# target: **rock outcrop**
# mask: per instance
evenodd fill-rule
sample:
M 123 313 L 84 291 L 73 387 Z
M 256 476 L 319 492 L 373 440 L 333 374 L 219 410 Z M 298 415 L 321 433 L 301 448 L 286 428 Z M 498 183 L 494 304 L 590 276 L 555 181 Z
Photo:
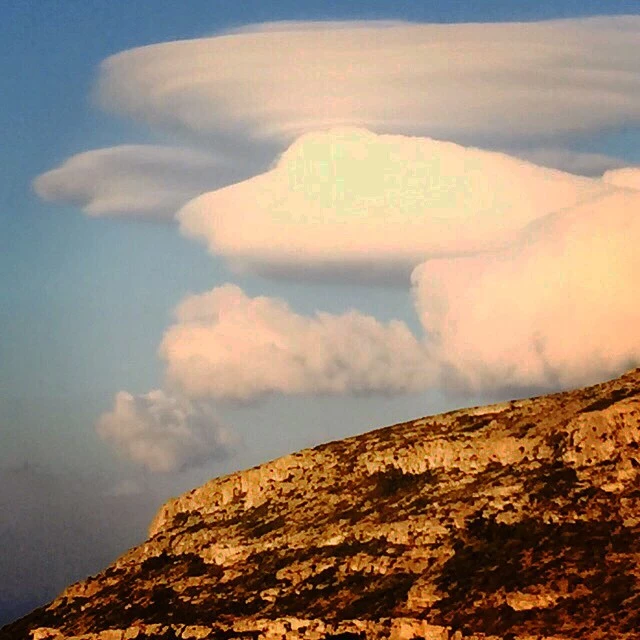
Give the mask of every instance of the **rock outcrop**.
M 15 640 L 116 640 L 234 638 L 376 638 L 449 640 L 640 639 L 640 372 L 639 368 L 614 381 L 581 390 L 448 413 L 393 426 L 290 455 L 255 468 L 216 479 L 166 504 L 152 523 L 148 540 L 98 575 L 67 588 L 55 601 L 1 630 L 0 637 Z

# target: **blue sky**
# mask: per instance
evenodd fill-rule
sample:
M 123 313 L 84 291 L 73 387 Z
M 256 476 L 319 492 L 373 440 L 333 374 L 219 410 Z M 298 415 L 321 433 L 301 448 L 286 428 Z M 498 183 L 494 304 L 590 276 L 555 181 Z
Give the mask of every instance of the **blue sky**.
M 62 495 L 71 486 L 86 485 L 87 491 L 73 491 L 81 514 L 94 509 L 103 524 L 111 517 L 122 522 L 102 550 L 94 553 L 83 542 L 82 556 L 70 562 L 79 537 L 89 535 L 78 526 L 73 513 L 60 513 L 59 540 L 51 543 L 52 553 L 39 555 L 40 523 L 23 514 L 3 529 L 1 574 L 10 576 L 0 590 L 0 623 L 54 595 L 71 580 L 98 569 L 110 558 L 144 536 L 145 519 L 167 495 L 175 494 L 212 476 L 251 465 L 302 447 L 349 435 L 368 428 L 509 395 L 480 376 L 462 394 L 446 395 L 441 385 L 393 382 L 388 390 L 369 379 L 362 382 L 360 369 L 342 394 L 291 393 L 269 380 L 268 399 L 246 404 L 214 402 L 216 415 L 234 435 L 236 454 L 156 475 L 152 467 L 115 453 L 110 445 L 115 423 L 114 395 L 124 389 L 137 399 L 153 389 L 166 388 L 166 364 L 156 354 L 167 329 L 174 324 L 174 308 L 190 294 L 200 294 L 226 283 L 238 285 L 250 300 L 254 296 L 285 299 L 296 318 L 312 316 L 318 310 L 339 316 L 351 308 L 382 323 L 397 319 L 418 337 L 424 326 L 418 303 L 427 295 L 418 283 L 412 294 L 407 280 L 405 285 L 358 283 L 357 273 L 343 278 L 327 275 L 324 267 L 300 262 L 299 254 L 315 248 L 313 235 L 284 270 L 286 278 L 260 266 L 257 257 L 240 273 L 231 265 L 233 254 L 208 254 L 206 230 L 198 242 L 171 223 L 116 215 L 88 218 L 71 199 L 57 196 L 45 201 L 37 196 L 31 182 L 76 154 L 103 147 L 149 144 L 198 148 L 216 154 L 215 144 L 227 133 L 183 135 L 171 127 L 156 126 L 152 117 L 127 118 L 125 105 L 109 111 L 100 106 L 94 92 L 99 65 L 112 54 L 153 43 L 200 38 L 258 22 L 304 20 L 401 20 L 415 23 L 514 22 L 613 14 L 638 15 L 638 1 L 555 1 L 513 4 L 513 2 L 14 2 L 3 8 L 0 22 L 0 470 L 6 477 L 21 478 L 27 494 L 0 496 L 9 509 L 18 499 L 46 512 L 43 483 L 59 486 Z M 592 177 L 599 161 L 605 169 L 640 164 L 640 117 L 607 117 L 604 107 L 602 123 L 523 137 L 471 128 L 449 136 L 454 141 L 524 155 L 535 150 L 541 163 L 575 171 L 578 160 L 592 168 L 582 172 Z M 293 141 L 289 138 L 259 140 L 239 130 L 233 113 L 220 112 L 229 132 L 225 142 L 248 177 L 274 166 L 274 149 L 280 154 Z M 550 387 L 549 380 L 524 375 L 505 385 L 518 393 Z M 620 358 L 608 368 L 592 371 L 592 378 L 632 360 L 638 344 L 620 346 Z M 19 539 L 33 542 L 24 567 L 10 562 Z M 209 402 L 210 398 L 188 391 L 202 381 L 180 381 L 190 402 Z M 555 377 L 567 385 L 578 379 L 568 363 Z M 112 415 L 102 440 L 94 428 L 101 415 Z M 597 188 L 566 178 L 567 191 Z M 447 292 L 449 270 L 463 269 L 459 265 L 443 266 L 442 278 Z M 243 205 L 254 196 L 239 190 L 233 202 Z M 350 258 L 335 258 L 339 272 Z M 379 133 L 414 134 L 415 131 L 385 130 Z M 558 160 L 559 148 L 575 155 Z M 395 342 L 380 357 L 396 352 Z M 491 159 L 473 160 L 489 168 Z

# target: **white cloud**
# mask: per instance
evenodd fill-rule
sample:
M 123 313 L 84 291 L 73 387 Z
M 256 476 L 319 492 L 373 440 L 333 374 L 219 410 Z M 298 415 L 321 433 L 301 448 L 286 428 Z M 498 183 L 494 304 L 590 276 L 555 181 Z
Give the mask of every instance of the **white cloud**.
M 481 393 L 502 388 L 529 387 L 557 388 L 590 383 L 614 375 L 640 362 L 640 299 L 637 294 L 637 279 L 640 272 L 640 253 L 637 249 L 640 236 L 640 195 L 632 191 L 611 188 L 608 194 L 533 223 L 517 243 L 507 249 L 480 256 L 429 261 L 417 268 L 413 275 L 416 303 L 434 357 L 441 365 L 441 385 L 448 391 Z
M 339 315 L 318 312 L 312 317 L 296 314 L 280 299 L 247 296 L 231 284 L 187 299 L 177 308 L 177 320 L 166 332 L 159 351 L 166 362 L 167 389 L 140 396 L 119 393 L 112 411 L 101 417 L 97 432 L 129 458 L 156 472 L 196 465 L 228 452 L 229 436 L 217 423 L 208 405 L 187 398 L 245 402 L 273 394 L 407 394 L 440 385 L 453 392 L 480 393 L 506 387 L 556 387 L 592 381 L 617 372 L 640 357 L 636 328 L 640 320 L 634 277 L 640 272 L 637 250 L 640 201 L 637 168 L 615 169 L 596 180 L 541 167 L 509 156 L 430 139 L 375 134 L 362 129 L 344 128 L 304 135 L 291 145 L 270 172 L 198 197 L 178 212 L 182 231 L 205 238 L 211 251 L 257 271 L 281 270 L 290 274 L 331 272 L 343 279 L 350 273 L 381 277 L 396 268 L 407 272 L 420 263 L 413 275 L 415 298 L 425 335 L 417 339 L 402 321 L 383 323 L 355 311 Z
M 169 472 L 199 465 L 217 458 L 224 458 L 230 455 L 231 436 L 219 423 L 211 409 L 206 403 L 199 403 L 170 395 L 161 390 L 153 390 L 146 394 L 135 396 L 126 392 L 116 394 L 113 409 L 100 417 L 96 429 L 101 438 L 116 448 L 122 455 L 154 472 Z
M 33 184 L 38 195 L 45 200 L 69 203 L 80 206 L 87 215 L 95 217 L 109 215 L 127 215 L 150 219 L 172 219 L 179 208 L 186 202 L 201 193 L 231 182 L 237 173 L 222 160 L 207 153 L 185 148 L 150 145 L 121 145 L 113 147 L 92 150 L 73 156 L 60 166 L 37 177 Z
M 453 394 L 495 394 L 510 390 L 550 389 L 590 383 L 618 373 L 640 361 L 640 299 L 636 294 L 636 279 L 640 269 L 640 254 L 636 249 L 640 238 L 640 192 L 597 179 L 581 179 L 543 170 L 497 154 L 486 154 L 492 161 L 482 165 L 455 145 L 448 145 L 459 165 L 478 170 L 477 182 L 469 191 L 472 204 L 478 205 L 477 184 L 496 184 L 496 175 L 531 207 L 531 215 L 522 215 L 516 200 L 507 200 L 520 216 L 520 230 L 489 220 L 458 228 L 449 241 L 478 242 L 443 257 L 428 259 L 413 271 L 414 301 L 425 335 L 416 338 L 402 321 L 383 323 L 354 311 L 339 315 L 318 312 L 312 317 L 296 314 L 281 300 L 264 297 L 249 298 L 236 286 L 228 285 L 186 298 L 176 310 L 176 322 L 166 332 L 158 352 L 166 362 L 167 385 L 188 397 L 247 402 L 272 394 L 402 394 L 437 388 Z M 379 246 L 351 231 L 345 233 L 375 254 Z M 555 210 L 535 219 L 535 209 L 547 200 L 556 204 Z M 393 180 L 399 179 L 404 196 L 407 182 L 401 177 L 402 160 L 398 160 Z M 341 185 L 331 167 L 325 164 L 328 183 Z M 123 396 L 121 414 L 131 410 L 132 396 Z M 498 201 L 504 192 L 490 185 L 488 190 Z M 385 224 L 389 237 L 393 238 L 393 225 Z M 375 143 L 365 148 L 375 156 Z M 435 237 L 442 243 L 448 237 L 441 233 Z M 303 248 L 305 259 L 313 252 Z M 473 215 L 483 210 L 475 205 Z M 439 167 L 446 165 L 438 155 Z
M 281 300 L 265 297 L 249 298 L 237 286 L 227 285 L 203 294 L 187 298 L 177 309 L 177 323 L 167 330 L 160 348 L 161 355 L 167 362 L 167 377 L 171 386 L 176 386 L 190 396 L 208 396 L 219 400 L 247 402 L 272 393 L 293 394 L 408 393 L 425 388 L 432 375 L 426 351 L 401 321 L 383 323 L 354 311 L 339 315 L 317 313 L 313 318 L 296 314 Z
M 152 123 L 177 127 L 199 135 L 233 133 L 241 137 L 289 140 L 309 130 L 353 124 L 381 131 L 450 138 L 481 135 L 508 139 L 552 136 L 564 132 L 596 129 L 640 120 L 640 59 L 637 55 L 640 26 L 640 16 L 618 16 L 521 23 L 465 24 L 426 24 L 357 22 L 335 23 L 294 22 L 261 25 L 214 37 L 163 43 L 125 51 L 104 60 L 95 96 L 102 107 Z
M 618 187 L 631 189 L 640 190 L 640 167 L 623 167 L 625 168 L 613 169 L 608 171 L 603 175 L 603 179 L 606 183 L 614 185 Z
M 411 269 L 426 258 L 478 252 L 505 246 L 533 219 L 606 191 L 602 182 L 540 167 L 509 156 L 427 138 L 377 135 L 366 130 L 349 128 L 306 134 L 291 145 L 272 170 L 251 179 L 203 195 L 188 203 L 177 215 L 184 233 L 205 239 L 212 253 L 220 254 L 236 265 L 266 274 L 296 274 L 323 273 L 342 279 L 350 275 L 382 279 L 400 271 L 407 281 Z
M 102 106 L 155 124 L 172 126 L 207 140 L 231 140 L 240 145 L 291 144 L 270 171 L 192 199 L 177 214 L 183 233 L 205 240 L 211 252 L 224 257 L 234 266 L 269 275 L 390 280 L 422 263 L 413 276 L 418 311 L 427 333 L 417 340 L 402 322 L 383 323 L 361 314 L 299 316 L 279 300 L 249 297 L 229 285 L 188 299 L 179 307 L 177 323 L 167 330 L 159 352 L 167 363 L 167 386 L 188 396 L 245 401 L 273 393 L 403 393 L 433 386 L 435 371 L 458 389 L 481 391 L 501 386 L 566 385 L 616 370 L 637 357 L 637 340 L 630 328 L 639 318 L 632 286 L 639 267 L 631 247 L 637 243 L 638 169 L 620 168 L 614 158 L 554 150 L 558 135 L 640 122 L 639 15 L 514 24 L 425 25 L 398 23 L 294 23 L 263 25 L 210 38 L 159 44 L 123 52 L 104 61 L 95 95 Z M 83 153 L 35 182 L 42 196 L 78 202 L 92 215 L 122 212 L 164 216 L 208 180 L 210 164 L 203 163 L 203 172 L 175 170 L 175 159 L 163 154 L 159 170 L 148 171 L 138 146 Z M 143 465 L 160 469 L 190 464 L 198 449 L 216 451 L 217 439 L 202 447 L 201 407 L 159 391 L 143 396 L 119 395 L 114 410 L 101 419 L 100 431 Z M 361 126 L 385 132 L 492 141 L 503 145 L 542 145 L 529 152 L 537 161 L 594 174 L 610 168 L 601 179 L 573 175 L 500 154 L 424 137 L 373 134 Z M 183 189 L 185 175 L 203 175 Z
M 103 61 L 94 96 L 103 107 L 158 125 L 174 126 L 216 150 L 216 156 L 190 149 L 148 145 L 123 145 L 79 154 L 33 181 L 35 189 L 43 199 L 79 205 L 89 216 L 122 215 L 154 219 L 171 219 L 180 206 L 200 193 L 234 183 L 264 169 L 268 159 L 302 133 L 339 126 L 369 127 L 379 132 L 426 135 L 509 147 L 533 141 L 558 143 L 558 134 L 640 122 L 640 64 L 634 50 L 640 34 L 640 16 L 621 16 L 524 23 L 468 24 L 417 24 L 397 22 L 291 22 L 256 25 L 208 38 L 161 43 L 122 52 Z M 545 147 L 522 154 L 537 162 L 576 173 L 597 174 L 620 165 L 615 159 L 597 154 L 580 154 Z M 385 278 L 392 271 L 406 275 L 405 263 L 385 266 L 376 278 Z M 262 271 L 286 275 L 286 270 L 269 261 Z

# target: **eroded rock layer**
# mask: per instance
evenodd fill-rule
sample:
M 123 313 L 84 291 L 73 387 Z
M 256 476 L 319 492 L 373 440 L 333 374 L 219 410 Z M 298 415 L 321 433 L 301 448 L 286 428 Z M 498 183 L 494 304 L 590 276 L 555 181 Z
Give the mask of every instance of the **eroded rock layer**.
M 148 541 L 127 553 L 101 574 L 69 587 L 55 601 L 0 631 L 0 638 L 19 640 L 193 638 L 391 638 L 536 640 L 541 639 L 640 639 L 640 368 L 616 380 L 582 390 L 439 415 L 389 427 L 287 456 L 255 468 L 214 480 L 164 505 L 152 524 Z

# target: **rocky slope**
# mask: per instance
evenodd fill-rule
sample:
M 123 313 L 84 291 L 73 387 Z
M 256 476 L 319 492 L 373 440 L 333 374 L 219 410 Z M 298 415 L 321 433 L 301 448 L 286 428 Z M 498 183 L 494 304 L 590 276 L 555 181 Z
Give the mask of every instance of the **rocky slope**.
M 429 417 L 307 450 L 210 482 L 166 504 L 152 523 L 148 541 L 123 556 L 103 573 L 71 586 L 57 600 L 0 631 L 0 638 L 138 640 L 153 638 L 425 638 L 434 640 L 491 639 L 640 639 L 640 368 L 616 380 L 587 389 Z

